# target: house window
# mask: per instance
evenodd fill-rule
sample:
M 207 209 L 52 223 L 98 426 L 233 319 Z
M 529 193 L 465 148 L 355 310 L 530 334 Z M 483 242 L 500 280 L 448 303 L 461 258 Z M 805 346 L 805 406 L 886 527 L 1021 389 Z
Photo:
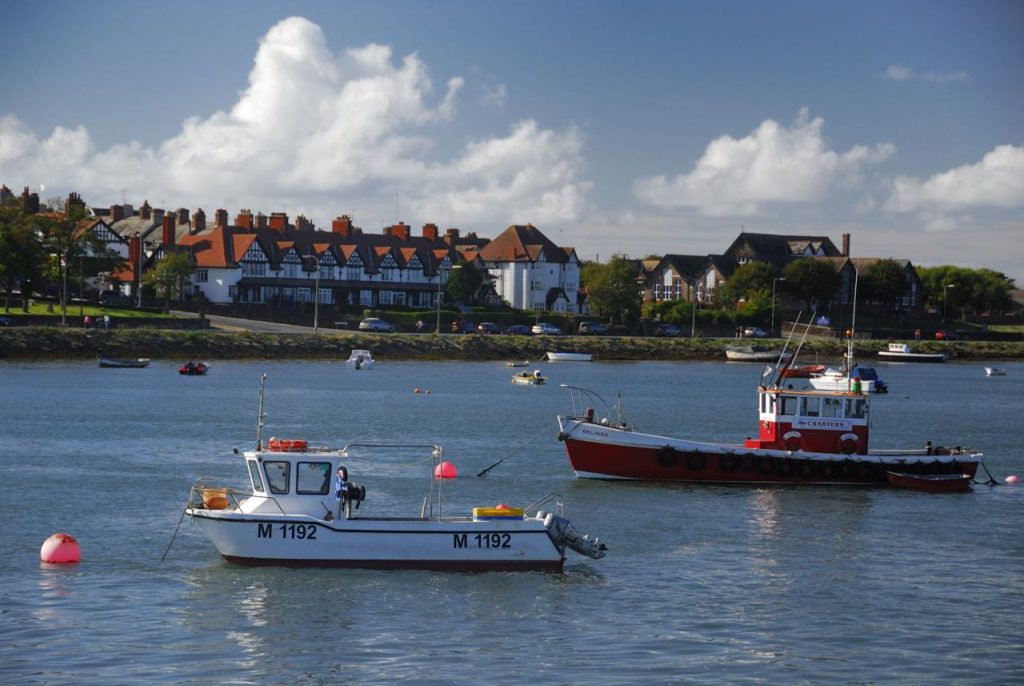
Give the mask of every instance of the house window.
M 266 263 L 262 262 L 242 262 L 241 266 L 243 276 L 254 277 L 260 277 L 266 275 Z
M 298 265 L 290 263 L 284 264 L 285 278 L 298 278 Z
M 382 281 L 387 282 L 394 282 L 398 280 L 396 277 L 396 269 L 392 267 L 383 267 L 381 270 L 381 275 Z
M 322 288 L 318 290 L 319 303 L 328 305 L 332 303 L 332 293 L 331 289 L 326 288 Z
M 302 302 L 310 302 L 310 289 L 306 287 L 299 287 L 296 292 L 296 297 L 297 301 Z
M 543 283 L 538 280 L 531 280 L 530 285 L 530 291 L 541 291 L 543 288 Z
M 384 290 L 380 292 L 380 304 L 385 305 L 389 305 L 393 304 L 393 292 L 391 291 Z
M 208 270 L 197 270 L 193 272 L 191 279 L 195 283 L 204 283 L 208 282 Z
M 320 266 L 319 271 L 319 278 L 324 279 L 334 279 L 334 270 L 333 266 L 327 266 Z
M 357 281 L 361 279 L 362 272 L 362 268 L 358 266 L 348 266 L 346 270 L 346 277 L 348 280 Z
M 369 306 L 373 306 L 373 292 L 370 290 L 359 290 L 360 305 Z

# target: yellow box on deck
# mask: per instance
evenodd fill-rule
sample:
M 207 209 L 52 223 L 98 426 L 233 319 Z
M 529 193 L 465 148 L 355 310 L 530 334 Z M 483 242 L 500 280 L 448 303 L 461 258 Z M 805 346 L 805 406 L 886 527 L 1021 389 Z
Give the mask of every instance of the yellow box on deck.
M 475 507 L 472 512 L 474 521 L 481 521 L 499 519 L 522 519 L 524 515 L 524 508 L 504 508 L 482 507 Z

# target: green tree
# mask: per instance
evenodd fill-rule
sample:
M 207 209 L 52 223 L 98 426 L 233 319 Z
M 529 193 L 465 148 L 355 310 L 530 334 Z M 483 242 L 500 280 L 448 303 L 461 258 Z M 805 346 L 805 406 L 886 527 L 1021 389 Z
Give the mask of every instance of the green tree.
M 806 312 L 810 312 L 819 308 L 813 307 L 812 303 L 816 302 L 819 307 L 827 305 L 834 297 L 840 285 L 841 277 L 830 262 L 806 258 L 791 261 L 783 270 L 783 277 L 786 281 L 782 283 L 783 289 L 797 298 L 804 300 Z
M 722 304 L 731 309 L 736 308 L 739 301 L 763 296 L 764 292 L 771 293 L 773 279 L 779 276 L 778 269 L 770 263 L 761 261 L 752 261 L 738 267 L 721 289 Z
M 88 211 L 82 203 L 73 203 L 65 207 L 60 199 L 50 201 L 50 212 L 34 215 L 32 220 L 40 237 L 43 248 L 51 257 L 51 273 L 59 289 L 61 312 L 61 325 L 67 325 L 68 286 L 68 272 L 73 261 L 89 253 L 106 250 L 103 242 L 91 232 L 82 230 L 83 223 L 88 217 Z
M 164 299 L 163 313 L 167 314 L 170 310 L 170 303 L 173 298 L 180 299 L 185 282 L 194 270 L 193 258 L 187 252 L 176 252 L 167 255 L 151 270 L 144 275 L 143 282 L 153 288 L 159 297 Z
M 614 255 L 607 264 L 596 268 L 589 269 L 587 286 L 591 305 L 600 317 L 609 319 L 611 323 L 620 323 L 626 325 L 633 325 L 639 320 L 642 303 L 642 294 L 633 263 L 622 255 Z
M 28 298 L 33 286 L 41 280 L 41 273 L 44 257 L 40 242 L 33 230 L 32 215 L 26 214 L 19 199 L 14 198 L 0 206 L 0 282 L 5 290 L 4 311 L 10 311 L 10 297 L 16 286 L 20 286 L 22 295 L 22 310 L 28 312 Z
M 479 296 L 479 292 L 484 282 L 484 274 L 472 263 L 466 262 L 454 268 L 451 272 L 445 288 L 445 293 L 451 301 L 473 305 L 477 303 Z
M 903 295 L 907 289 L 907 276 L 904 269 L 892 259 L 881 259 L 868 266 L 859 287 L 865 295 L 865 300 L 871 300 L 881 304 L 888 310 L 896 310 Z
M 1013 306 L 1010 294 L 1014 287 L 1014 281 L 1001 273 L 990 269 L 972 269 L 946 265 L 934 267 L 921 267 L 916 270 L 923 284 L 925 306 L 937 312 L 969 311 L 974 312 L 1008 310 Z

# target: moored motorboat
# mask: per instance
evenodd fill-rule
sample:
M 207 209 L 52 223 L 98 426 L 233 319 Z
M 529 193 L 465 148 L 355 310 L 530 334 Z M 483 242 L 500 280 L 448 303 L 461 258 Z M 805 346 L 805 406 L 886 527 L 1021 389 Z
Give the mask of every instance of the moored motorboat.
M 856 366 L 849 372 L 839 369 L 828 368 L 820 374 L 812 375 L 808 382 L 816 390 L 845 390 L 853 392 L 876 393 L 884 393 L 888 391 L 888 385 L 878 377 L 877 373 L 873 368 Z
M 370 351 L 359 349 L 353 349 L 346 363 L 349 366 L 357 370 L 364 369 L 369 369 L 373 367 L 374 361 Z
M 613 410 L 595 392 L 568 385 L 573 409 L 570 415 L 558 417 L 560 432 L 572 468 L 579 478 L 658 480 L 724 483 L 747 483 L 887 485 L 889 471 L 918 475 L 952 474 L 974 476 L 982 459 L 982 454 L 963 447 L 938 447 L 927 443 L 920 449 L 869 449 L 871 395 L 843 390 L 799 390 L 780 386 L 774 378 L 758 387 L 758 435 L 740 443 L 730 444 L 644 433 L 625 421 L 620 401 Z M 597 408 L 603 408 L 603 417 L 595 415 Z
M 506 362 L 506 366 L 516 368 L 522 367 L 526 367 L 530 365 L 530 360 L 518 360 Z
M 912 474 L 889 471 L 885 474 L 890 485 L 899 488 L 939 493 L 962 492 L 969 490 L 972 479 L 970 474 Z
M 791 354 L 782 350 L 774 349 L 769 349 L 758 346 L 747 345 L 743 346 L 739 345 L 731 345 L 726 347 L 725 352 L 727 360 L 731 361 L 754 362 L 776 362 L 789 360 L 792 356 Z
M 826 371 L 826 365 L 822 364 L 808 364 L 806 365 L 796 365 L 784 367 L 781 372 L 782 378 L 810 378 L 816 374 L 820 374 Z
M 407 568 L 468 571 L 507 570 L 562 570 L 567 549 L 597 560 L 605 555 L 607 547 L 596 538 L 580 534 L 564 515 L 562 497 L 552 494 L 523 509 L 499 504 L 493 507 L 466 507 L 463 514 L 442 513 L 442 503 L 451 511 L 451 496 L 442 497 L 443 479 L 432 479 L 418 516 L 396 516 L 392 513 L 370 514 L 374 494 L 340 476 L 341 468 L 367 451 L 392 451 L 428 450 L 435 475 L 442 465 L 443 450 L 437 445 L 348 444 L 341 448 L 317 447 L 302 439 L 262 441 L 263 389 L 261 384 L 260 419 L 255 449 L 241 452 L 250 485 L 239 491 L 198 482 L 192 487 L 186 511 L 227 561 L 245 565 L 322 566 L 391 569 Z M 332 484 L 332 475 L 338 473 L 340 479 Z M 361 506 L 366 514 L 356 514 Z
M 205 375 L 209 370 L 209 365 L 205 362 L 193 360 L 190 360 L 179 368 L 179 374 L 192 376 Z
M 98 366 L 105 368 L 146 368 L 150 363 L 150 358 L 139 358 L 131 359 L 102 357 L 98 359 Z
M 985 371 L 987 376 L 1006 376 L 1006 370 L 1001 368 L 985 367 Z
M 563 351 L 548 351 L 546 354 L 548 361 L 581 361 L 590 362 L 593 358 L 592 354 L 588 353 L 584 353 Z
M 532 385 L 540 385 L 546 383 L 547 378 L 543 376 L 539 369 L 532 372 L 522 372 L 513 376 L 512 378 L 512 382 L 517 384 Z
M 890 361 L 913 362 L 937 363 L 946 361 L 946 355 L 943 353 L 926 353 L 914 352 L 909 344 L 901 343 L 889 343 L 886 349 L 878 352 L 878 355 L 881 359 Z

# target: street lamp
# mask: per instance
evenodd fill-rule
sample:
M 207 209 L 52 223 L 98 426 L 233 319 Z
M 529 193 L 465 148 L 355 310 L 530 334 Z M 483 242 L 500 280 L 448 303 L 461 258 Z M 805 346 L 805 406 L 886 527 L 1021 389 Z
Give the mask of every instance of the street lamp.
M 770 333 L 774 338 L 775 334 L 774 325 L 775 314 L 776 292 L 776 288 L 777 282 L 786 280 L 785 277 L 779 277 L 773 279 L 772 297 L 771 320 L 771 329 Z
M 306 255 L 312 260 L 315 271 L 314 307 L 314 319 L 313 326 L 315 335 L 318 335 L 318 316 L 319 294 L 319 278 L 320 272 L 318 260 L 314 254 Z
M 943 294 L 944 292 L 943 317 L 944 324 L 947 320 L 947 307 L 948 293 L 948 289 L 956 287 L 956 284 L 948 284 L 944 286 Z
M 702 294 L 698 288 L 695 293 L 695 299 L 692 304 L 691 317 L 691 339 L 695 337 L 695 318 L 697 309 L 700 303 Z

